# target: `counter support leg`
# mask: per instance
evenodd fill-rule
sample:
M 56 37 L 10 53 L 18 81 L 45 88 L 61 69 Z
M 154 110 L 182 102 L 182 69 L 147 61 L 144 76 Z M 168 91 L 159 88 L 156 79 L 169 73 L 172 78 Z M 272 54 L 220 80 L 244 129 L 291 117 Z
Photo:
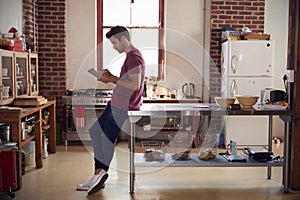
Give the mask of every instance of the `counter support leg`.
M 289 170 L 290 164 L 289 166 L 290 159 L 289 154 L 290 156 L 290 132 L 289 134 L 290 128 L 290 122 L 286 122 L 285 125 L 285 133 L 284 150 L 284 161 L 285 163 L 283 171 L 283 176 L 284 192 L 288 192 L 289 187 Z
M 130 123 L 130 131 L 131 129 L 130 138 L 130 189 L 129 187 L 130 191 L 129 193 L 131 194 L 134 194 L 134 189 L 135 173 L 134 159 L 135 149 L 135 123 Z
M 269 119 L 268 135 L 268 151 L 271 152 L 272 152 L 272 136 L 273 120 L 273 116 L 271 115 L 270 114 Z M 271 166 L 268 166 L 267 169 L 267 179 L 271 179 L 271 170 L 272 170 Z

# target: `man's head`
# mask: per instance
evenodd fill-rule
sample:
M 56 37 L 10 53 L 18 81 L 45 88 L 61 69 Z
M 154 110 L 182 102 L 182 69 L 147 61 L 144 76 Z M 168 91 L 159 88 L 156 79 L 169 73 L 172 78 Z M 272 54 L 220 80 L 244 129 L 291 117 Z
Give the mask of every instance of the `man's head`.
M 119 40 L 121 40 L 122 35 L 123 36 L 129 41 L 130 41 L 129 33 L 127 29 L 125 27 L 121 26 L 114 26 L 116 27 L 112 27 L 109 32 L 106 33 L 106 38 L 109 39 L 113 36 L 117 38 Z
M 124 52 L 125 50 L 125 46 L 129 41 L 130 43 L 130 38 L 128 30 L 125 27 L 121 26 L 114 26 L 116 27 L 112 27 L 109 32 L 106 33 L 106 38 L 110 40 L 113 45 L 113 48 L 119 52 L 120 53 Z

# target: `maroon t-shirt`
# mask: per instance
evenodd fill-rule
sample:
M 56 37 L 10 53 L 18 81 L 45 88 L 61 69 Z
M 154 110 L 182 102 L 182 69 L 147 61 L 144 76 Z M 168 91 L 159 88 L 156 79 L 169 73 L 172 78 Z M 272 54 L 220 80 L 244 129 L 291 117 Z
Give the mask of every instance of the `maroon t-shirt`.
M 129 52 L 126 54 L 126 58 L 122 67 L 121 70 L 120 74 L 119 79 L 129 79 L 129 74 L 141 73 L 141 84 L 137 90 L 132 90 L 118 85 L 114 88 L 111 101 L 111 105 L 114 107 L 125 110 L 139 110 L 142 102 L 143 85 L 145 73 L 145 65 L 143 57 L 141 53 L 138 49 L 133 49 L 133 50 Z

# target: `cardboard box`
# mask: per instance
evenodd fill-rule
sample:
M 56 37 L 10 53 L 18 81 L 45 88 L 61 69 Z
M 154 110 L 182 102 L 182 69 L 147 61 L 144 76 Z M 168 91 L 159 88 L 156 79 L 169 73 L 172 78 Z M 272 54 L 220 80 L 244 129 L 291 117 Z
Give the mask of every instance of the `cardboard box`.
M 227 31 L 222 31 L 221 34 L 221 41 L 224 42 L 228 40 L 239 40 L 241 35 L 240 36 L 240 32 L 238 31 L 234 31 L 231 30 Z

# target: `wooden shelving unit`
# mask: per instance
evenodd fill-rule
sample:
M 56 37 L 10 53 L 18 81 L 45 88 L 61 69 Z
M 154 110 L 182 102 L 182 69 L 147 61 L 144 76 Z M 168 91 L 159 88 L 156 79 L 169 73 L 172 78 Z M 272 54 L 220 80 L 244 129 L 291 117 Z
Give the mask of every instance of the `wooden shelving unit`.
M 35 158 L 36 168 L 43 168 L 43 163 L 42 150 L 43 144 L 42 137 L 43 131 L 45 128 L 48 132 L 49 149 L 48 147 L 49 153 L 56 153 L 56 102 L 55 98 L 47 98 L 48 102 L 43 105 L 32 107 L 6 107 L 0 108 L 0 123 L 7 123 L 11 124 L 12 142 L 17 142 L 17 146 L 20 151 L 23 146 L 27 144 L 32 141 L 35 141 L 35 150 L 36 156 Z M 22 140 L 21 133 L 22 132 L 21 128 L 21 124 L 23 120 L 27 117 L 32 117 L 30 116 L 35 116 L 35 121 L 34 134 L 29 136 L 24 140 Z M 20 189 L 22 186 L 22 179 L 21 154 L 18 154 L 18 185 Z M 49 120 L 49 124 L 43 127 L 42 115 L 44 111 L 50 112 Z

